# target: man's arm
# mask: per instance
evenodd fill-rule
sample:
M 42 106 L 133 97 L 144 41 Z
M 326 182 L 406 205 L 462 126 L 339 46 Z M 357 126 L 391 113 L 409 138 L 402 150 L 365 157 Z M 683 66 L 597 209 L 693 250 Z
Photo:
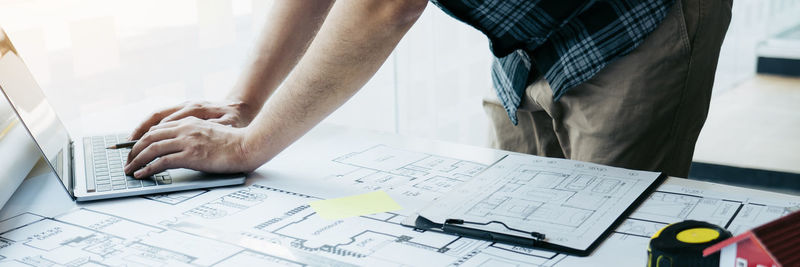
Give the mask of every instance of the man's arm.
M 375 0 L 371 1 L 337 1 L 316 38 L 283 85 L 270 99 L 252 123 L 245 128 L 232 130 L 225 126 L 199 123 L 194 119 L 186 119 L 169 124 L 147 133 L 131 150 L 132 159 L 126 169 L 128 173 L 140 167 L 145 167 L 135 173 L 135 177 L 143 177 L 170 168 L 185 167 L 204 171 L 221 172 L 251 171 L 272 158 L 340 106 L 368 81 L 377 70 L 422 12 L 427 4 L 427 0 L 414 0 L 396 1 Z M 157 157 L 161 159 L 144 166 Z
M 138 139 L 153 126 L 162 123 L 173 121 L 192 116 L 238 127 L 245 127 L 256 116 L 266 100 L 276 89 L 303 55 L 319 29 L 333 4 L 333 0 L 281 0 L 275 2 L 267 17 L 268 21 L 262 31 L 252 59 L 236 86 L 231 89 L 226 101 L 217 103 L 207 102 L 186 103 L 155 112 L 135 129 L 131 135 L 132 140 Z
M 256 119 L 247 138 L 247 146 L 255 148 L 247 152 L 258 161 L 250 164 L 258 166 L 269 160 L 305 133 L 340 106 L 360 89 L 375 73 L 425 8 L 427 1 L 418 1 L 410 3 L 383 3 L 393 1 L 339 1 L 335 6 L 317 38 L 292 74 L 287 78 L 286 85 L 274 95 Z M 401 8 L 393 5 L 407 5 Z
M 253 107 L 255 116 L 266 100 L 270 96 L 296 65 L 307 49 L 323 23 L 333 3 L 333 0 L 283 0 L 275 3 L 271 11 L 267 16 L 271 18 L 267 23 L 260 37 L 258 49 L 249 66 L 244 72 L 236 90 L 232 90 L 227 98 L 244 102 Z

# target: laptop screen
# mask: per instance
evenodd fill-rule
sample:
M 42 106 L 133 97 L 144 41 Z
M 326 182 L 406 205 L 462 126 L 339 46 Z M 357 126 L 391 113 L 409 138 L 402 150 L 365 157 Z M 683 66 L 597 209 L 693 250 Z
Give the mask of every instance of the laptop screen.
M 15 109 L 23 123 L 37 143 L 46 159 L 67 188 L 72 189 L 68 173 L 70 168 L 66 166 L 69 155 L 68 149 L 70 140 L 67 131 L 48 102 L 39 86 L 3 30 L 0 28 L 0 87 L 5 96 Z

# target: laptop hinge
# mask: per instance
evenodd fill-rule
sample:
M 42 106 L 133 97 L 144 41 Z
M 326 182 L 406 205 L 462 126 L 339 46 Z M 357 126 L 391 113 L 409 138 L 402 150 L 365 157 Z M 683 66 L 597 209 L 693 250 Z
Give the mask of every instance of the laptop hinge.
M 69 177 L 70 185 L 68 189 L 66 190 L 68 191 L 71 198 L 76 199 L 74 192 L 75 179 L 76 173 L 75 174 L 74 157 L 75 150 L 74 147 L 74 141 L 70 139 L 68 148 L 69 152 L 69 163 L 70 173 Z

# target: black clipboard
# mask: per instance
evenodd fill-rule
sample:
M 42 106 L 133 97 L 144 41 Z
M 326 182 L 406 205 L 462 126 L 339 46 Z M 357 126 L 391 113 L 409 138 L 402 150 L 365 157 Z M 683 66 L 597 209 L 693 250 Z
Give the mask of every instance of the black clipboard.
M 527 238 L 467 227 L 469 223 L 459 222 L 455 219 L 450 219 L 443 224 L 433 222 L 421 216 L 417 215 L 402 223 L 402 225 L 414 228 L 414 229 L 439 232 L 470 238 L 542 250 L 582 257 L 589 256 L 603 241 L 607 239 L 622 222 L 626 219 L 666 180 L 667 176 L 661 173 L 646 190 L 643 191 L 598 238 L 585 250 L 559 245 L 547 242 L 545 238 L 540 238 L 536 236 L 536 232 L 531 233 L 533 237 Z M 477 223 L 478 224 L 488 224 L 493 222 Z M 507 228 L 502 222 L 495 222 L 501 224 Z M 519 230 L 510 229 L 515 231 Z

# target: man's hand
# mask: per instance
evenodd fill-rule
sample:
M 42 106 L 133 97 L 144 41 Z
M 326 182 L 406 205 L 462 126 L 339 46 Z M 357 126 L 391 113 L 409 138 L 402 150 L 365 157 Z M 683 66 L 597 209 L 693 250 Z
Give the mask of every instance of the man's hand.
M 251 164 L 252 160 L 248 160 L 245 142 L 245 128 L 236 128 L 192 117 L 186 117 L 179 120 L 164 123 L 154 126 L 134 145 L 129 154 L 127 164 L 124 169 L 125 173 L 132 173 L 137 178 L 141 178 L 173 168 L 188 168 L 201 171 L 219 173 L 249 172 L 255 169 L 259 164 Z
M 275 24 L 270 29 L 261 52 L 246 76 L 250 77 L 241 87 L 244 91 L 231 93 L 231 98 L 259 104 L 255 109 L 260 111 L 247 127 L 237 128 L 212 122 L 206 119 L 218 119 L 229 113 L 224 111 L 207 113 L 200 112 L 210 110 L 199 105 L 194 108 L 175 107 L 157 112 L 134 132 L 132 139 L 142 136 L 130 153 L 125 172 L 140 178 L 171 168 L 185 168 L 213 172 L 249 172 L 271 159 L 354 95 L 374 74 L 385 61 L 399 41 L 422 13 L 428 0 L 399 0 L 337 1 L 328 12 L 332 0 L 308 13 L 300 11 L 316 5 L 318 1 L 303 1 L 285 0 L 287 9 L 277 14 L 276 18 L 282 22 L 316 21 L 307 25 L 300 36 L 292 23 Z M 281 80 L 282 88 L 270 96 Z M 291 40 L 276 37 L 305 36 Z M 285 49 L 290 50 L 289 56 L 271 59 L 276 56 L 287 55 Z M 306 52 L 304 42 L 312 40 Z M 312 30 L 318 28 L 320 33 L 314 36 Z M 316 14 L 321 16 L 300 16 L 300 14 Z M 281 41 L 274 44 L 270 40 Z
M 229 125 L 235 127 L 245 127 L 250 123 L 258 111 L 241 101 L 226 101 L 222 102 L 188 102 L 172 107 L 163 109 L 152 114 L 135 129 L 130 136 L 130 140 L 135 140 L 139 139 L 154 126 L 165 123 L 180 120 L 187 117 L 194 117 L 225 125 Z

